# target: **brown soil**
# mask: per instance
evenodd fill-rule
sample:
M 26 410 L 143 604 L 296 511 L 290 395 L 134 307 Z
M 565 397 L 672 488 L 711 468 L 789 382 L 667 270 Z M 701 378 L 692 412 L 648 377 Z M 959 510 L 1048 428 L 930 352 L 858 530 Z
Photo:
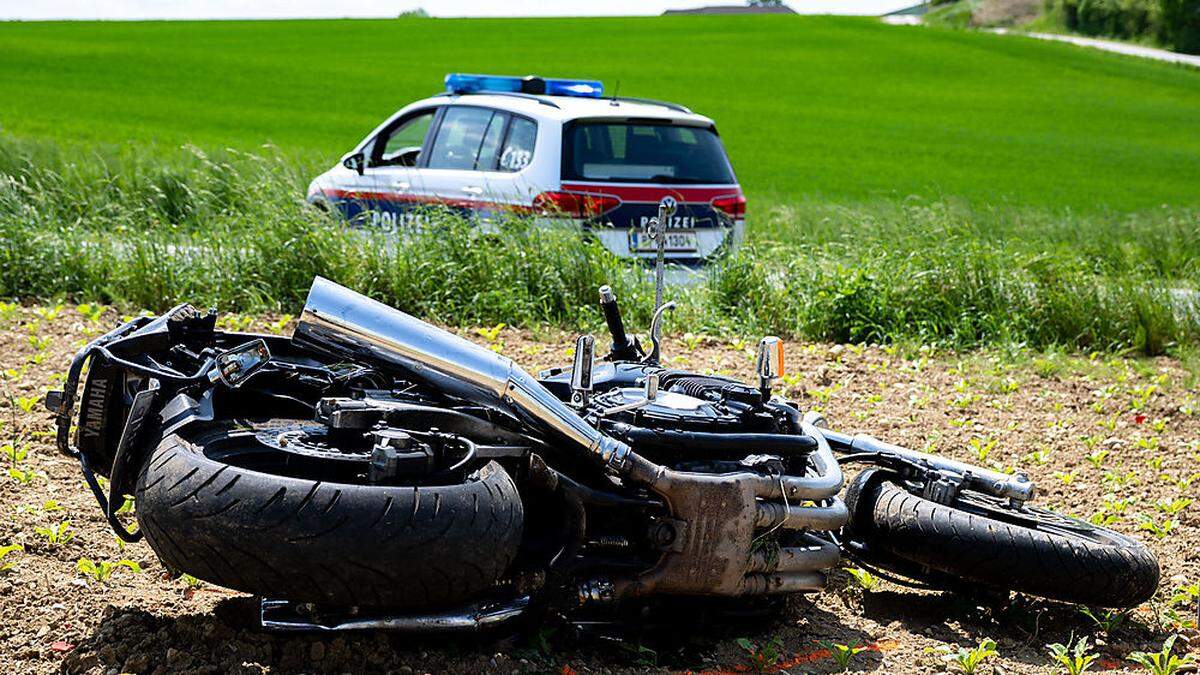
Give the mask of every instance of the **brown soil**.
M 1155 649 L 1171 632 L 1183 634 L 1177 649 L 1196 649 L 1195 600 L 1178 604 L 1174 619 L 1164 611 L 1175 587 L 1200 581 L 1200 500 L 1176 513 L 1174 530 L 1160 537 L 1138 527 L 1144 515 L 1161 524 L 1169 518 L 1155 507 L 1157 501 L 1200 497 L 1200 402 L 1190 375 L 1175 361 L 977 353 L 964 356 L 821 344 L 788 344 L 786 393 L 807 407 L 823 409 L 835 428 L 864 431 L 897 443 L 974 460 L 978 448 L 991 446 L 985 462 L 1026 469 L 1044 490 L 1043 503 L 1086 518 L 1129 499 L 1111 526 L 1148 542 L 1163 564 L 1163 584 L 1156 602 L 1136 609 L 1124 624 L 1108 637 L 1074 607 L 1029 599 L 978 602 L 953 594 L 912 591 L 884 581 L 872 590 L 851 589 L 850 575 L 837 573 L 826 592 L 793 600 L 783 619 L 766 625 L 734 624 L 615 640 L 601 637 L 578 639 L 551 627 L 523 637 L 456 639 L 370 634 L 331 636 L 283 636 L 260 633 L 253 628 L 255 603 L 248 597 L 204 584 L 192 590 L 181 580 L 170 580 L 145 543 L 119 548 L 71 460 L 56 453 L 41 401 L 28 412 L 22 408 L 58 384 L 73 352 L 119 317 L 110 311 L 98 324 L 69 309 L 44 319 L 45 308 L 19 308 L 0 316 L 0 352 L 5 376 L 0 401 L 1 438 L 30 450 L 18 467 L 36 474 L 28 484 L 0 473 L 0 543 L 25 545 L 0 561 L 13 567 L 0 575 L 0 670 L 7 672 L 163 673 L 286 672 L 623 672 L 649 669 L 735 671 L 754 669 L 829 672 L 836 669 L 821 641 L 869 646 L 849 663 L 852 671 L 937 672 L 948 667 L 933 650 L 946 645 L 973 646 L 985 638 L 995 639 L 1000 656 L 988 662 L 998 672 L 1043 672 L 1050 666 L 1045 645 L 1086 634 L 1099 640 L 1103 668 L 1134 668 L 1124 658 L 1130 651 Z M 753 343 L 681 335 L 664 346 L 672 365 L 748 377 Z M 503 330 L 495 346 L 531 369 L 564 362 L 571 336 Z M 133 560 L 143 571 L 118 568 L 105 583 L 85 578 L 75 567 L 81 556 L 98 561 Z M 69 521 L 70 541 L 53 546 L 34 530 Z M 1103 479 L 1108 470 L 1126 480 Z

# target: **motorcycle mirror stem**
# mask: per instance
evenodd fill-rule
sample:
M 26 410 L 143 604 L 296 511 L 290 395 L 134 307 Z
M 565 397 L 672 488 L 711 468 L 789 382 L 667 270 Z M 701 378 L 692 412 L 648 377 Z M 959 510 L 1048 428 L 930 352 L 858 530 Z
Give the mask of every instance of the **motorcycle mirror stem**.
M 764 402 L 770 400 L 774 381 L 784 373 L 784 355 L 783 342 L 776 336 L 766 336 L 760 340 L 757 351 L 756 364 L 756 369 L 759 379 L 759 387 Z
M 661 318 L 665 310 L 674 309 L 675 303 L 671 302 L 664 303 L 666 231 L 671 218 L 677 210 L 677 200 L 673 197 L 665 195 L 659 203 L 657 216 L 649 220 L 646 227 L 647 235 L 656 242 L 655 277 L 656 286 L 655 305 L 650 331 L 652 346 L 651 354 L 643 362 L 653 365 L 660 365 Z

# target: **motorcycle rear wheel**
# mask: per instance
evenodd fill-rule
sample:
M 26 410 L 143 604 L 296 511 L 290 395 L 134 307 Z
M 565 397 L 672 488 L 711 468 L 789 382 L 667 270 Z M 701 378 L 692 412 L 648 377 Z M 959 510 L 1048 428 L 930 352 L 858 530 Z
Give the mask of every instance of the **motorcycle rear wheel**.
M 949 578 L 991 589 L 1010 590 L 1066 602 L 1102 607 L 1133 607 L 1151 598 L 1159 585 L 1160 569 L 1154 554 L 1140 542 L 1117 532 L 1034 506 L 1013 509 L 1007 502 L 966 490 L 950 505 L 930 501 L 917 494 L 919 487 L 905 484 L 897 474 L 878 469 L 869 469 L 859 474 L 848 489 L 846 501 L 852 515 L 848 534 L 851 541 L 865 545 L 864 557 L 871 563 L 909 577 L 926 578 L 939 585 Z
M 251 469 L 229 462 L 240 453 L 264 456 L 256 429 L 224 422 L 195 423 L 163 439 L 142 467 L 136 486 L 136 515 L 146 540 L 167 567 L 217 585 L 265 597 L 335 606 L 407 608 L 440 607 L 476 597 L 494 585 L 516 556 L 523 528 L 523 507 L 514 481 L 499 463 L 488 462 L 456 484 L 425 486 L 356 484 L 344 480 L 289 476 L 285 458 L 277 469 L 258 458 Z

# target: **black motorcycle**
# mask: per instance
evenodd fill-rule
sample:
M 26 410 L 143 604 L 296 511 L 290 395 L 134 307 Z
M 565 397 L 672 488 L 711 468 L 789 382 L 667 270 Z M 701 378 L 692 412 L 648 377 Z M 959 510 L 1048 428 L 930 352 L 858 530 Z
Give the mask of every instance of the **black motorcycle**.
M 182 305 L 157 318 L 136 318 L 86 346 L 74 359 L 63 390 L 46 398 L 57 417 L 58 447 L 77 460 L 111 526 L 126 541 L 145 539 L 168 569 L 262 597 L 262 625 L 283 630 L 382 628 L 417 630 L 479 629 L 546 607 L 568 617 L 600 617 L 668 598 L 733 605 L 821 589 L 843 557 L 895 580 L 936 588 L 1014 591 L 1092 606 L 1129 607 L 1149 599 L 1159 583 L 1158 562 L 1143 544 L 1112 531 L 1032 505 L 1036 486 L 1027 478 L 830 430 L 822 418 L 771 394 L 783 362 L 782 343 L 768 336 L 759 343 L 756 383 L 665 368 L 658 355 L 664 303 L 655 314 L 648 351 L 626 334 L 614 294 L 605 286 L 599 295 L 613 343 L 598 359 L 592 336 L 578 338 L 571 367 L 530 376 L 508 358 L 318 277 L 292 338 L 217 331 L 214 314 Z M 133 532 L 114 514 L 124 495 L 135 495 L 137 527 Z M 843 463 L 867 466 L 844 486 Z M 73 413 L 84 368 L 86 372 L 72 441 Z

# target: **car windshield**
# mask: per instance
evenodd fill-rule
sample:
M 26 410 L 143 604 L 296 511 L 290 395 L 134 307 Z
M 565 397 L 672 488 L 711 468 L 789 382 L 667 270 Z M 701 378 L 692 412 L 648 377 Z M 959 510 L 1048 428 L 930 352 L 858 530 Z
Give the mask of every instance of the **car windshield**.
M 736 182 L 718 135 L 711 129 L 661 123 L 605 122 L 578 122 L 570 128 L 567 141 L 564 145 L 566 179 L 626 182 L 705 184 L 730 184 Z

